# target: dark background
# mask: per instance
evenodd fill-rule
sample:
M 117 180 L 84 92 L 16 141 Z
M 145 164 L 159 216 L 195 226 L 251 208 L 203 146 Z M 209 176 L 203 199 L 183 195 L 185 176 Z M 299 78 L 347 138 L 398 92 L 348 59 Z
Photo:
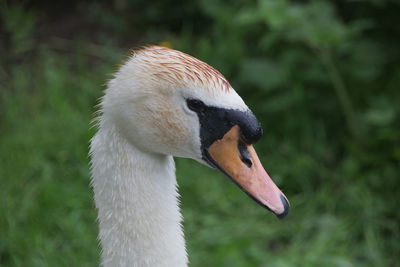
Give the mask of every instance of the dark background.
M 258 206 L 221 174 L 189 160 L 177 159 L 177 174 L 181 192 L 185 232 L 191 266 L 398 266 L 400 251 L 400 187 L 399 174 L 400 152 L 400 5 L 398 1 L 288 1 L 282 0 L 236 1 L 208 0 L 186 1 L 155 1 L 133 0 L 98 1 L 27 1 L 0 1 L 0 266 L 97 266 L 99 262 L 96 215 L 89 185 L 88 143 L 95 130 L 89 127 L 97 101 L 112 73 L 133 48 L 148 44 L 160 44 L 186 52 L 209 63 L 223 73 L 261 121 L 264 131 L 263 139 L 255 145 L 263 165 L 291 202 L 291 213 L 283 220 L 279 220 Z

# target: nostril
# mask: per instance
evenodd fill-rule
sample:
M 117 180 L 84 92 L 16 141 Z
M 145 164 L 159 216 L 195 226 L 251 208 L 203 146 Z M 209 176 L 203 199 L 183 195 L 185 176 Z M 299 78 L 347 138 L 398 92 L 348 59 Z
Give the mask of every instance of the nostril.
M 238 144 L 238 148 L 241 158 L 242 162 L 249 168 L 251 168 L 252 164 L 252 161 L 249 154 L 246 146 L 243 142 L 239 140 Z
M 249 159 L 245 158 L 241 158 L 243 163 L 249 168 L 251 168 L 252 164 L 252 161 Z

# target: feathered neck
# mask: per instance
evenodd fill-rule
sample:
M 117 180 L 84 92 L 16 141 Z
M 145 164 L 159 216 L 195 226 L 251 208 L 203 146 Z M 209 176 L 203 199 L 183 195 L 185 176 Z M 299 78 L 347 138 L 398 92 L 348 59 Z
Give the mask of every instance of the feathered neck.
M 135 147 L 120 135 L 113 125 L 105 120 L 103 115 L 99 124 L 99 130 L 92 140 L 90 149 L 92 169 L 92 185 L 94 192 L 95 203 L 98 210 L 99 231 L 99 238 L 102 248 L 102 266 L 187 266 L 187 257 L 181 222 L 182 218 L 179 210 L 179 206 L 174 162 L 172 156 L 146 153 Z

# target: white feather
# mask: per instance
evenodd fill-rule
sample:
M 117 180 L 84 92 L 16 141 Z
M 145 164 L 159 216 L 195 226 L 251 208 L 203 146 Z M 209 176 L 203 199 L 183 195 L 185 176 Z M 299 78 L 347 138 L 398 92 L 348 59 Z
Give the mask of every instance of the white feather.
M 199 123 L 195 113 L 187 109 L 185 98 L 199 98 L 207 104 L 228 108 L 247 109 L 243 101 L 231 87 L 228 91 L 224 87 L 230 86 L 223 77 L 218 75 L 210 77 L 194 67 L 192 74 L 186 69 L 186 75 L 175 59 L 173 70 L 183 72 L 178 74 L 185 82 L 172 79 L 167 81 L 160 74 L 171 70 L 170 66 L 161 64 L 178 55 L 186 60 L 187 55 L 170 49 L 153 47 L 140 51 L 124 64 L 109 84 L 101 104 L 101 113 L 98 123 L 99 130 L 91 141 L 90 149 L 92 173 L 92 184 L 100 229 L 99 236 L 102 249 L 102 266 L 187 266 L 188 262 L 181 222 L 182 218 L 180 214 L 174 163 L 172 156 L 192 158 L 201 162 Z M 196 74 L 202 79 L 207 76 L 206 80 L 197 80 L 184 76 Z

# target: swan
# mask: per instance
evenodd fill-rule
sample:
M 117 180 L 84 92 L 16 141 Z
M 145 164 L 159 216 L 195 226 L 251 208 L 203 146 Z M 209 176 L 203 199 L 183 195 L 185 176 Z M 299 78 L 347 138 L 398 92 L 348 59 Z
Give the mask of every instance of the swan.
M 222 172 L 258 203 L 281 218 L 289 212 L 289 203 L 285 196 L 272 181 L 262 166 L 252 145 L 262 136 L 262 129 L 256 118 L 230 84 L 217 70 L 205 63 L 189 55 L 169 48 L 157 46 L 148 46 L 133 52 L 129 58 L 119 69 L 109 83 L 101 100 L 97 122 L 97 131 L 91 140 L 89 153 L 91 158 L 91 183 L 94 193 L 94 200 L 98 216 L 102 266 L 188 266 L 188 260 L 182 226 L 182 217 L 180 212 L 174 162 L 173 157 L 190 158 Z

